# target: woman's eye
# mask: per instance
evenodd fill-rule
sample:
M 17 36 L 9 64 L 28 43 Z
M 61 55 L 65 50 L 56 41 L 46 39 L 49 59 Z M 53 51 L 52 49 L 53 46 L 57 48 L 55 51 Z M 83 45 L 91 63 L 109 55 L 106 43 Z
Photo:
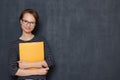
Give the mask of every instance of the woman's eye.
M 27 22 L 29 21 L 24 21 Z

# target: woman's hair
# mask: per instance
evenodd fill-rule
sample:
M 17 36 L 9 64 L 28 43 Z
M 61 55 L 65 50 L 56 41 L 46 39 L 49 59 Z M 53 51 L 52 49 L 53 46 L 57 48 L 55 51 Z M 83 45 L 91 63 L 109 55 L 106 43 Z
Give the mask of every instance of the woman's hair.
M 32 17 L 34 17 L 36 21 L 36 25 L 34 31 L 33 29 L 33 33 L 36 33 L 36 29 L 37 30 L 40 23 L 39 22 L 39 16 L 37 12 L 38 11 L 36 11 L 32 9 L 26 9 L 22 11 L 19 18 L 19 22 L 22 18 L 23 19 L 24 14 L 26 13 L 30 13 L 30 14 L 34 16 Z

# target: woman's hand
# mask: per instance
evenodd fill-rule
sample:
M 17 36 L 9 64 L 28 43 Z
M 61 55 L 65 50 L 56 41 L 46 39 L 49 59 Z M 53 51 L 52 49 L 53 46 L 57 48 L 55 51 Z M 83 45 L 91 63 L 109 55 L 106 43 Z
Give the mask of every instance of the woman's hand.
M 22 69 L 29 68 L 30 64 L 29 62 L 22 61 L 18 61 L 19 67 L 20 68 Z
M 44 61 L 41 61 L 40 63 L 43 68 L 49 68 L 47 63 L 44 59 Z
M 37 74 L 40 75 L 46 75 L 48 72 L 49 68 L 42 68 L 38 70 L 37 69 Z

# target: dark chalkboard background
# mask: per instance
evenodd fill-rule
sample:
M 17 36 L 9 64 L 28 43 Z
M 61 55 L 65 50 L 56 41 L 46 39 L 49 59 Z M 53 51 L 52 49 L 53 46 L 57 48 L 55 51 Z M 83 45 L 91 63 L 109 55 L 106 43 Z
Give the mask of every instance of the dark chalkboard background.
M 20 36 L 20 27 L 18 19 L 21 12 L 23 10 L 27 8 L 31 8 L 37 10 L 40 16 L 41 22 L 41 26 L 38 33 L 44 35 L 48 41 L 49 44 L 52 50 L 56 62 L 56 66 L 54 70 L 52 70 L 49 80 L 120 80 L 120 0 L 1 0 L 0 3 L 0 80 L 10 80 L 11 78 L 9 75 L 7 67 L 8 61 L 7 63 L 8 57 L 7 46 L 8 42 L 14 40 Z

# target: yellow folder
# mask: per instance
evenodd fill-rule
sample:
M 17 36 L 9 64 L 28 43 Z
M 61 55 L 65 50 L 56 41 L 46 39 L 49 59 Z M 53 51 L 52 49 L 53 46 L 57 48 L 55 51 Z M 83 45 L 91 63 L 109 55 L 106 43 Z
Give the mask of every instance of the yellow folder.
M 32 62 L 36 62 L 44 60 L 44 42 L 29 42 L 25 43 L 19 43 L 19 49 L 20 61 Z

